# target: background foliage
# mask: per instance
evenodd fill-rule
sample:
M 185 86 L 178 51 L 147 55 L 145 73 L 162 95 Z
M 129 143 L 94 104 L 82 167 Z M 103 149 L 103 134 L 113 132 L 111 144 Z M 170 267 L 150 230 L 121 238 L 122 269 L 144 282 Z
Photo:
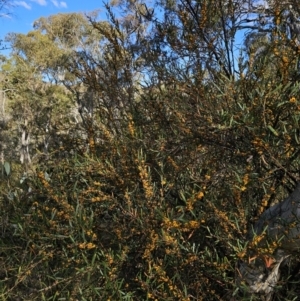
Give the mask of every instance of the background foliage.
M 7 37 L 13 50 L 10 56 L 1 58 L 0 86 L 1 90 L 1 160 L 2 164 L 0 206 L 0 295 L 3 300 L 248 300 L 261 300 L 259 296 L 244 297 L 235 283 L 236 263 L 239 258 L 245 259 L 250 249 L 256 246 L 247 241 L 247 232 L 263 211 L 272 204 L 283 199 L 293 187 L 299 176 L 299 120 L 300 114 L 299 81 L 298 2 L 270 1 L 264 7 L 250 1 L 204 0 L 156 1 L 153 5 L 125 0 L 107 4 L 108 21 L 97 20 L 97 14 L 61 14 L 37 20 L 32 31 L 25 35 L 13 33 Z M 274 300 L 296 300 L 299 296 L 297 254 L 293 255 L 290 267 L 285 270 Z M 25 155 L 21 164 L 20 153 Z

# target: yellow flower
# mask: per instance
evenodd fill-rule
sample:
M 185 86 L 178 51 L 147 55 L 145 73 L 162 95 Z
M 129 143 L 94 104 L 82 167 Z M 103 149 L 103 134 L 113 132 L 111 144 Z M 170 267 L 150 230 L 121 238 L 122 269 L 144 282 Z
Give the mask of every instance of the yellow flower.
M 206 174 L 205 177 L 206 180 L 210 180 L 211 176 Z
M 195 221 L 190 221 L 189 224 L 190 227 L 193 228 L 193 229 L 198 227 L 199 226 L 199 222 Z
M 86 246 L 87 249 L 92 249 L 96 247 L 95 244 L 92 243 L 88 243 Z
M 96 247 L 96 245 L 92 243 L 81 243 L 78 245 L 80 249 L 92 249 Z
M 86 244 L 85 243 L 81 243 L 78 245 L 80 249 L 84 249 Z
M 197 199 L 202 199 L 204 197 L 204 193 L 202 191 L 197 194 Z
M 291 97 L 289 101 L 291 103 L 296 103 L 296 98 L 295 97 Z

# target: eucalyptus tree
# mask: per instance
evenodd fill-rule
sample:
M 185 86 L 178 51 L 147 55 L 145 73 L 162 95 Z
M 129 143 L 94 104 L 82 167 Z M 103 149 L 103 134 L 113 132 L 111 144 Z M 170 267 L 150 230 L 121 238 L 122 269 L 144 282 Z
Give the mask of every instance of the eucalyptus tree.
M 34 30 L 25 35 L 12 33 L 6 39 L 11 43 L 13 50 L 13 55 L 19 62 L 23 62 L 35 69 L 37 74 L 40 74 L 41 78 L 50 85 L 54 85 L 61 86 L 60 89 L 64 86 L 70 93 L 73 103 L 72 114 L 69 114 L 70 122 L 77 123 L 78 113 L 75 108 L 81 104 L 76 103 L 76 95 L 86 90 L 83 86 L 82 80 L 73 73 L 74 67 L 73 57 L 79 52 L 93 44 L 95 48 L 97 43 L 97 38 L 93 35 L 92 28 L 83 14 L 77 14 L 60 14 L 36 20 L 34 24 Z M 67 123 L 64 127 L 68 128 Z M 64 113 L 66 118 L 68 116 Z
M 142 35 L 141 25 L 132 25 L 128 18 L 119 23 L 110 11 L 111 22 L 97 20 L 97 13 L 91 13 L 87 15 L 73 13 L 69 14 L 60 14 L 36 20 L 33 25 L 34 29 L 27 34 L 10 33 L 6 39 L 11 43 L 13 51 L 11 56 L 20 69 L 22 65 L 33 70 L 33 74 L 49 86 L 65 87 L 73 101 L 73 107 L 69 115 L 64 117 L 70 120 L 64 126 L 68 133 L 72 132 L 76 137 L 87 138 L 89 145 L 93 145 L 95 140 L 100 138 L 95 137 L 95 127 L 108 126 L 109 131 L 115 133 L 120 130 L 120 122 L 122 118 L 126 118 L 126 110 L 133 105 L 137 94 L 137 83 L 140 76 L 141 62 L 138 55 L 133 54 L 132 35 Z M 134 30 L 132 26 L 137 26 Z M 51 110 L 56 106 L 51 106 Z

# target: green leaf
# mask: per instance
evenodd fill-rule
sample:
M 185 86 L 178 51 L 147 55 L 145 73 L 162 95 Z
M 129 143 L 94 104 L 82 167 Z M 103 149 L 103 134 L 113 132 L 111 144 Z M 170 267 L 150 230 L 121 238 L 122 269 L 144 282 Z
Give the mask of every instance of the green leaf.
M 11 171 L 9 162 L 4 162 L 4 168 L 7 176 L 11 175 L 10 174 L 10 170 Z
M 276 106 L 279 107 L 289 103 L 288 101 L 284 101 L 280 103 Z
M 269 125 L 268 128 L 275 136 L 279 136 L 279 134 L 277 132 L 273 127 Z

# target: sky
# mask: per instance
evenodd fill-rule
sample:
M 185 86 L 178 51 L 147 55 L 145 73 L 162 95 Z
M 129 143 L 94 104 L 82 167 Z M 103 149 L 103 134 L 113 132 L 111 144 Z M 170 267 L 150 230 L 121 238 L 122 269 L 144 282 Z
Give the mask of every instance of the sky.
M 11 14 L 7 15 L 3 15 L 3 11 L 0 12 L 0 40 L 3 40 L 6 34 L 10 32 L 22 33 L 26 33 L 33 29 L 32 26 L 35 20 L 41 17 L 46 17 L 50 15 L 61 13 L 76 12 L 89 12 L 97 9 L 101 9 L 100 13 L 100 17 L 106 18 L 105 10 L 103 8 L 103 0 L 65 0 L 61 1 L 57 0 L 10 0 L 13 5 L 10 9 Z

